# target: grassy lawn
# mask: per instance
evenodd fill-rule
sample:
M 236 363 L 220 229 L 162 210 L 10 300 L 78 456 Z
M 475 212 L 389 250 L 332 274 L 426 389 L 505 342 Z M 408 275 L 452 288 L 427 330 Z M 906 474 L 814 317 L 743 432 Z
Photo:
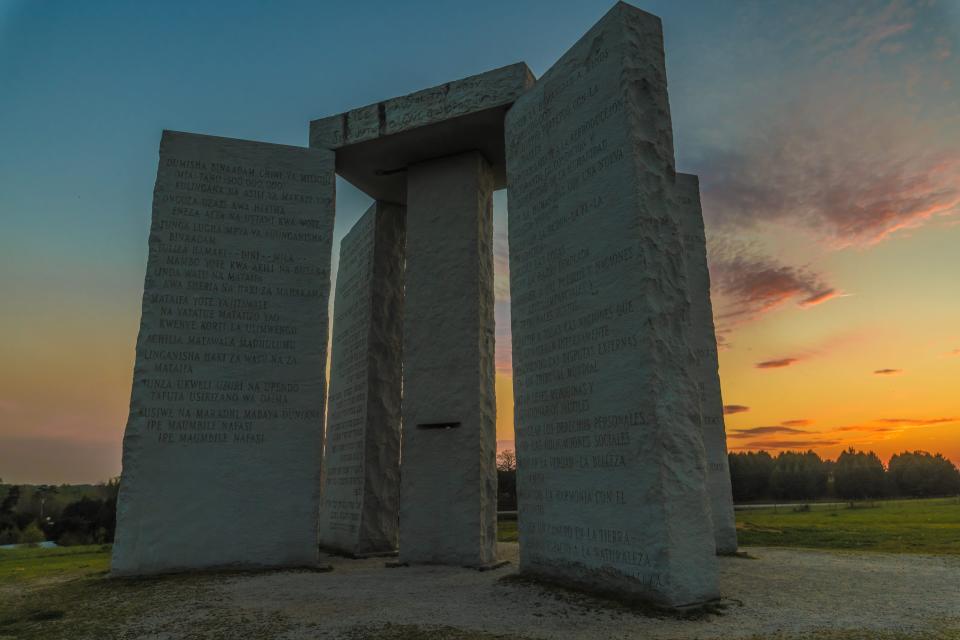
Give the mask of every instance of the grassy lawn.
M 66 578 L 79 578 L 106 573 L 109 569 L 110 545 L 64 547 L 51 549 L 27 548 L 9 550 L 0 550 L 0 588 L 11 587 L 39 582 L 48 582 Z
M 881 501 L 839 505 L 811 505 L 808 512 L 787 507 L 738 511 L 736 515 L 739 541 L 743 545 L 796 547 L 952 555 L 960 555 L 960 498 Z M 519 539 L 516 520 L 499 521 L 498 538 L 500 542 L 515 542 Z
M 746 510 L 735 513 L 740 545 L 776 546 L 951 555 L 960 555 L 960 498 L 941 499 L 876 501 L 871 503 L 856 503 L 852 509 L 849 505 L 811 505 L 809 511 L 790 508 Z
M 245 638 L 270 638 L 295 628 L 295 623 L 278 613 L 238 613 L 216 599 L 213 588 L 222 577 L 215 574 L 190 574 L 139 579 L 108 580 L 109 546 L 95 546 L 48 549 L 0 550 L 0 640 L 21 640 L 136 637 L 140 634 L 196 638 L 232 638 L 242 626 Z M 791 508 L 740 511 L 737 516 L 741 545 L 756 545 L 960 555 L 960 501 L 954 499 L 906 501 L 887 501 L 850 508 L 843 506 L 812 506 L 809 511 L 795 511 Z M 449 628 L 424 628 L 390 624 L 378 630 L 358 628 L 356 637 L 396 640 L 427 638 L 434 640 L 474 640 L 513 637 L 475 633 Z M 187 627 L 175 621 L 157 627 L 155 622 L 148 622 L 155 611 L 175 611 L 185 603 L 201 603 L 212 602 L 200 615 L 194 610 Z M 845 633 L 802 636 L 818 640 L 857 640 L 861 638 L 926 638 L 935 636 L 861 635 Z M 499 524 L 500 541 L 517 540 L 517 521 L 507 519 Z M 801 636 L 769 636 L 798 640 Z
M 502 520 L 498 522 L 498 542 L 517 542 L 518 540 L 517 520 Z

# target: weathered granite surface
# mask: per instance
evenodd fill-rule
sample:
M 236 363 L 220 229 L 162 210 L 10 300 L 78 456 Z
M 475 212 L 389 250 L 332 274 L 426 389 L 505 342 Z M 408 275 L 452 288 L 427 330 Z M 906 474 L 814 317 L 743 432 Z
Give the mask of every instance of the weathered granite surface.
M 324 452 L 322 504 L 320 514 L 320 542 L 323 547 L 353 555 L 396 551 L 398 544 L 402 362 L 402 337 L 405 212 L 402 207 L 376 201 L 342 240 L 335 295 L 328 413 Z
M 400 525 L 400 561 L 482 567 L 496 560 L 496 507 L 493 276 L 492 243 L 492 179 L 489 166 L 481 155 L 474 152 L 411 166 L 408 171 L 406 295 L 404 321 L 404 379 L 402 473 Z
M 701 423 L 708 467 L 707 484 L 711 502 L 711 512 L 718 553 L 734 553 L 738 549 L 725 430 L 716 338 L 710 294 L 710 279 L 707 260 L 705 232 L 699 192 L 699 181 L 696 175 L 676 174 L 676 192 L 678 215 L 684 248 L 690 300 L 690 320 L 692 328 L 690 345 L 694 353 L 694 373 L 700 393 Z
M 699 422 L 699 397 L 690 360 L 690 306 L 677 211 L 670 205 L 674 180 L 674 157 L 660 19 L 620 2 L 511 107 L 506 119 L 513 348 L 521 571 L 601 591 L 614 591 L 672 606 L 703 602 L 718 597 L 717 564 L 706 482 L 706 463 Z
M 317 522 L 324 401 L 330 265 L 335 193 L 333 152 L 166 131 L 162 137 L 129 418 L 124 438 L 122 479 L 111 571 L 125 575 L 226 566 L 261 567 L 311 565 L 317 562 Z

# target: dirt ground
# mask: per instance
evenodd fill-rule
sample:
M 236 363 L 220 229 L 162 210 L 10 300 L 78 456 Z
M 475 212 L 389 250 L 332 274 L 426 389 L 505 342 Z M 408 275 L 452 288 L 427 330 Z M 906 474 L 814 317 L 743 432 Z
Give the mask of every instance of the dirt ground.
M 385 568 L 383 559 L 352 560 L 330 556 L 333 572 L 281 572 L 228 576 L 207 583 L 191 597 L 158 598 L 151 614 L 139 620 L 123 637 L 174 638 L 192 627 L 241 629 L 246 620 L 257 636 L 293 639 L 318 638 L 587 638 L 591 639 L 798 638 L 960 638 L 960 558 L 946 557 L 749 548 L 750 558 L 720 558 L 722 592 L 729 606 L 722 612 L 691 620 L 649 616 L 609 602 L 507 578 L 516 573 L 517 544 L 501 544 L 501 555 L 513 563 L 495 571 L 482 572 L 448 567 Z

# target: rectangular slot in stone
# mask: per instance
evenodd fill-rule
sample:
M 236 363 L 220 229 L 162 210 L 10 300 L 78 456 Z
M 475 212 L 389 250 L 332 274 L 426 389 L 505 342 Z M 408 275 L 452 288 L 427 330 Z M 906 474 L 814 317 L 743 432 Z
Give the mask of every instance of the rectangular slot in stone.
M 443 429 L 447 429 L 456 428 L 461 426 L 461 422 L 441 422 L 439 423 L 428 423 L 418 424 L 417 427 L 419 429 L 434 430 Z
M 479 567 L 492 564 L 496 558 L 496 506 L 493 279 L 492 232 L 492 176 L 490 166 L 481 154 L 472 152 L 413 165 L 408 170 L 406 278 L 404 328 L 403 423 L 409 426 L 443 424 L 442 435 L 432 428 L 408 428 L 403 432 L 400 525 L 400 559 L 404 562 Z M 436 423 L 437 418 L 459 417 L 459 428 L 446 428 L 454 422 Z

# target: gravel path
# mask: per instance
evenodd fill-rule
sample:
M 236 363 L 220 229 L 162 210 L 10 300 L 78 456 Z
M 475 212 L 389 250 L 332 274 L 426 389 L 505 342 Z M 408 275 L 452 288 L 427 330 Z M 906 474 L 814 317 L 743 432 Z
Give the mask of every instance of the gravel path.
M 442 567 L 385 568 L 383 559 L 353 560 L 331 557 L 333 573 L 281 572 L 225 578 L 216 584 L 211 595 L 241 615 L 286 619 L 284 639 L 358 637 L 356 627 L 375 629 L 387 624 L 432 627 L 447 626 L 470 631 L 538 638 L 636 638 L 653 639 L 738 638 L 782 633 L 786 637 L 820 631 L 859 630 L 868 636 L 881 631 L 913 634 L 949 630 L 960 634 L 960 558 L 757 548 L 747 549 L 755 559 L 721 558 L 721 590 L 730 605 L 725 613 L 694 620 L 651 618 L 587 597 L 502 578 L 516 572 L 517 544 L 501 544 L 501 556 L 513 560 L 508 567 L 488 572 Z

